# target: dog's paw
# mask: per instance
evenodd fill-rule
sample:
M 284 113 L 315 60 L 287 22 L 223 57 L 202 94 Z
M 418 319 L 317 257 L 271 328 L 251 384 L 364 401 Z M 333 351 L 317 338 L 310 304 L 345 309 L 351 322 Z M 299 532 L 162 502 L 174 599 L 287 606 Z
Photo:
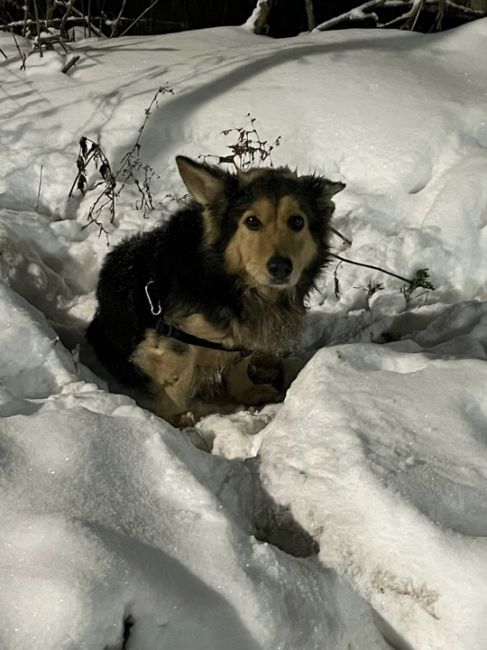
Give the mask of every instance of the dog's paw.
M 197 420 L 196 416 L 190 410 L 184 413 L 177 416 L 177 422 L 176 426 L 179 428 L 193 427 Z
M 241 395 L 240 396 L 240 400 L 245 406 L 259 405 L 271 402 L 279 401 L 282 396 L 280 392 L 275 387 L 270 384 L 256 384 Z
M 279 385 L 281 383 L 283 370 L 282 367 L 282 362 L 280 358 L 272 354 L 263 352 L 258 352 L 251 355 L 248 366 L 248 374 L 249 378 L 253 383 L 258 385 L 267 384 Z

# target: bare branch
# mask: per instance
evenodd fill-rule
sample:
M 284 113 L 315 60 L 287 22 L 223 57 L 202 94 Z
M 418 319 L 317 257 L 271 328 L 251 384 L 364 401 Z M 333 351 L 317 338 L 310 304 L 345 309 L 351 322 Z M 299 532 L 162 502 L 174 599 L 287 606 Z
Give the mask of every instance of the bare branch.
M 405 25 L 409 23 L 413 26 L 415 25 L 420 12 L 423 8 L 424 0 L 411 0 L 411 2 L 405 4 L 409 5 L 408 10 L 404 13 L 385 24 L 381 25 L 383 27 L 393 27 L 400 24 Z
M 74 0 L 69 0 L 67 4 L 65 5 L 66 9 L 66 10 L 61 20 L 60 29 L 61 34 L 66 35 L 66 22 L 68 18 L 72 11 L 73 7 Z
M 116 19 L 112 21 L 111 25 L 111 29 L 110 38 L 111 38 L 117 35 L 118 30 L 121 18 L 126 5 L 126 0 L 123 0 L 119 13 Z
M 313 31 L 325 31 L 334 28 L 343 23 L 353 20 L 362 20 L 374 14 L 371 12 L 375 8 L 384 5 L 387 0 L 369 0 L 358 7 L 351 9 L 351 10 L 333 18 L 323 22 L 315 27 Z
M 311 31 L 315 28 L 316 24 L 314 13 L 313 0 L 304 0 L 305 2 L 305 6 L 307 17 L 308 26 L 308 30 Z
M 487 16 L 487 12 L 477 9 L 473 9 L 459 4 L 453 0 L 412 0 L 403 2 L 407 10 L 395 18 L 383 24 L 379 24 L 379 27 L 389 28 L 399 26 L 413 29 L 421 11 L 436 12 L 438 14 L 436 22 L 435 29 L 440 29 L 442 20 L 447 9 L 451 14 L 465 21 L 470 21 Z
M 158 0 L 154 0 L 149 7 L 147 7 L 119 36 L 123 36 L 134 27 L 137 22 L 148 12 L 160 1 Z
M 104 34 L 92 24 L 91 20 L 80 11 L 76 7 L 72 6 L 70 11 L 75 15 L 82 19 L 89 28 L 96 35 L 102 38 L 107 38 Z M 61 6 L 66 8 L 68 6 L 68 2 L 61 0 L 53 0 L 57 6 Z
M 38 188 L 37 199 L 35 210 L 37 212 L 38 212 L 40 197 L 42 185 L 43 169 L 43 165 L 41 165 L 40 168 L 40 175 Z
M 365 263 L 357 262 L 348 258 L 344 258 L 337 254 L 329 253 L 330 256 L 335 258 L 343 262 L 358 266 L 364 267 L 384 273 L 401 280 L 406 283 L 411 284 L 412 280 L 404 277 L 393 272 L 388 271 L 380 267 L 373 265 Z
M 33 0 L 35 16 L 36 22 L 38 43 L 40 56 L 41 58 L 43 57 L 42 44 L 40 39 L 41 29 L 39 18 L 37 3 L 37 0 Z
M 345 243 L 349 246 L 353 245 L 352 244 L 351 240 L 350 240 L 343 235 L 337 230 L 334 228 L 330 226 L 330 229 L 332 233 L 333 233 L 341 239 Z
M 80 55 L 78 55 L 71 57 L 71 58 L 62 69 L 61 71 L 62 73 L 66 73 L 77 63 L 80 58 Z
M 28 8 L 28 4 L 26 1 L 23 8 L 24 10 L 23 27 L 22 34 L 25 38 L 26 37 L 27 31 Z
M 25 69 L 25 62 L 27 57 L 26 57 L 25 53 L 21 50 L 19 45 L 14 31 L 11 31 L 11 32 L 13 38 L 18 52 L 22 63 L 20 69 L 26 70 Z

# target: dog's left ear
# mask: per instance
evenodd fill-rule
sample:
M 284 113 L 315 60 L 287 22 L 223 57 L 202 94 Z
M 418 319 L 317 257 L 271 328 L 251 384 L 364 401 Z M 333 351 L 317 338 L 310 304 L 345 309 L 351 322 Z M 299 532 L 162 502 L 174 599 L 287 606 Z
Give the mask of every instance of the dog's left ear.
M 225 186 L 226 174 L 216 167 L 205 164 L 200 164 L 189 158 L 184 156 L 177 156 L 176 161 L 180 175 L 189 192 L 196 201 L 203 206 L 214 204 L 223 198 L 225 193 Z
M 333 197 L 334 195 L 343 190 L 346 186 L 344 183 L 331 181 L 321 176 L 311 175 L 301 176 L 300 175 L 299 180 L 306 192 L 308 192 L 317 199 L 324 197 L 329 198 Z

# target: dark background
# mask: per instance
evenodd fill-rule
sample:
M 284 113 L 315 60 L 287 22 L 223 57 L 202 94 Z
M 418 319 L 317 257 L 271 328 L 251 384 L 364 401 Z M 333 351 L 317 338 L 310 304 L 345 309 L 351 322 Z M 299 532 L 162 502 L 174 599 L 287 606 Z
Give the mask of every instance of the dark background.
M 130 29 L 129 34 L 155 34 L 226 25 L 239 25 L 246 21 L 255 7 L 257 0 L 160 0 Z M 455 4 L 441 0 L 433 4 L 424 2 L 423 9 L 414 20 L 403 20 L 393 26 L 427 32 L 448 29 L 487 14 L 487 0 L 455 0 Z M 108 36 L 120 34 L 147 8 L 153 3 L 149 0 L 75 0 L 73 6 L 85 16 L 89 16 L 91 23 Z M 25 32 L 25 26 L 13 25 L 16 21 L 23 21 L 26 17 L 33 23 L 38 18 L 42 21 L 55 19 L 59 22 L 65 12 L 65 8 L 54 5 L 54 0 L 0 0 L 0 27 L 12 29 L 19 33 Z M 270 0 L 271 6 L 263 33 L 276 38 L 292 36 L 308 29 L 308 20 L 304 0 Z M 338 28 L 377 27 L 402 15 L 411 7 L 411 2 L 387 2 L 382 6 L 374 7 L 367 18 L 356 20 L 350 19 L 342 22 Z M 363 4 L 363 0 L 311 0 L 315 23 L 319 24 Z M 117 17 L 122 9 L 121 19 L 115 31 L 109 22 Z M 75 14 L 71 13 L 70 25 L 75 24 Z M 36 27 L 30 25 L 30 36 Z

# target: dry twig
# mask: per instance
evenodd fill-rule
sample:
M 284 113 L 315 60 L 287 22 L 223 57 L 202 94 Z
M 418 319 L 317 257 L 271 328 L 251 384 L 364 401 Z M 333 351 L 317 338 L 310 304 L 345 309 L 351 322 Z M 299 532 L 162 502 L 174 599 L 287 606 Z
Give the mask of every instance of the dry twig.
M 37 0 L 33 0 L 34 9 L 36 22 L 37 34 L 37 40 L 39 51 L 40 56 L 42 59 L 43 55 L 41 37 L 41 27 L 39 17 L 37 4 Z
M 137 22 L 141 19 L 142 19 L 144 15 L 152 9 L 159 1 L 160 0 L 153 0 L 153 2 L 124 30 L 119 36 L 123 36 L 134 27 Z

